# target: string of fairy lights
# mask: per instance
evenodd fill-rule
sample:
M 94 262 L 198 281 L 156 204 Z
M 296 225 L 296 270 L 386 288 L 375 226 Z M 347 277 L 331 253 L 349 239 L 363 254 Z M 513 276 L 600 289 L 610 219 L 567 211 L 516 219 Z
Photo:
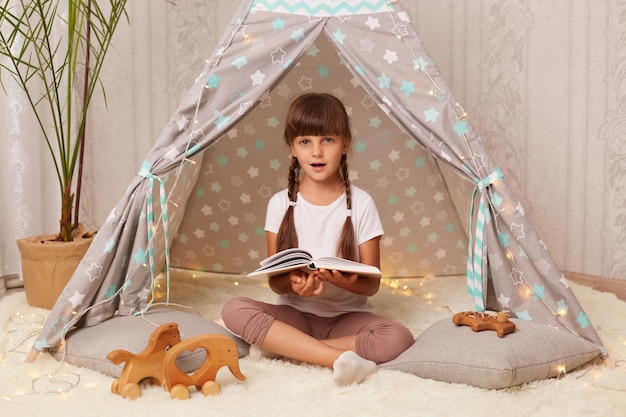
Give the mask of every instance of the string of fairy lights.
M 41 375 L 33 378 L 30 390 L 21 390 L 12 394 L 0 394 L 0 398 L 11 400 L 19 396 L 36 394 L 43 395 L 56 395 L 68 392 L 78 386 L 81 377 L 78 373 L 65 369 L 65 351 L 66 333 L 90 310 L 115 299 L 122 294 L 126 287 L 122 285 L 113 296 L 88 307 L 80 314 L 74 311 L 73 316 L 63 328 L 61 348 L 62 356 L 59 368 L 54 372 Z M 45 318 L 37 314 L 26 316 L 18 313 L 9 320 L 14 329 L 7 332 L 12 347 L 8 353 L 29 353 L 27 348 L 41 331 Z M 201 130 L 197 128 L 199 111 L 210 89 L 205 81 L 196 100 L 192 124 L 183 155 L 175 174 L 169 193 L 165 197 L 165 203 L 177 207 L 178 203 L 172 197 L 178 185 L 186 164 L 197 164 L 191 158 L 197 150 L 194 144 L 198 134 L 202 134 Z M 145 273 L 150 276 L 150 295 L 146 301 L 146 306 L 137 312 L 149 321 L 144 315 L 151 307 L 162 306 L 176 306 L 182 308 L 191 308 L 183 305 L 170 303 L 170 264 L 166 261 L 164 285 L 151 270 Z M 211 60 L 207 60 L 205 69 L 198 78 L 200 82 L 218 66 L 226 51 L 239 36 L 250 42 L 250 35 L 246 34 L 244 23 L 255 6 L 255 2 L 250 2 L 250 6 L 234 26 L 225 41 L 219 47 Z M 400 279 L 383 279 L 382 283 L 395 291 L 399 295 L 417 297 L 431 302 L 434 295 L 428 291 L 424 293 L 407 284 Z M 165 252 L 168 252 L 169 244 L 167 235 L 168 223 L 167 217 L 158 216 L 155 222 L 148 224 L 151 232 L 146 246 L 153 251 L 156 246 L 156 239 L 161 238 L 159 231 L 162 226 Z M 397 0 L 387 0 L 389 15 L 395 26 L 393 32 L 406 46 L 415 60 L 419 58 L 400 23 L 396 21 L 393 5 Z M 480 174 L 481 170 L 470 147 L 470 141 L 465 131 L 461 131 L 461 136 L 469 156 L 459 156 L 464 161 L 469 161 L 476 172 Z M 482 196 L 486 201 L 498 230 L 498 218 L 506 209 L 497 210 L 486 189 L 481 189 Z M 445 93 L 426 68 L 423 72 L 431 82 L 432 88 L 427 92 L 431 95 L 440 95 Z M 468 115 L 459 103 L 452 105 L 457 123 L 467 119 Z M 568 311 L 555 311 L 542 297 L 538 297 L 557 319 L 566 315 Z M 506 247 L 501 246 L 513 268 L 518 269 L 513 253 Z M 526 296 L 533 296 L 535 289 L 522 273 L 521 277 L 527 288 Z M 129 276 L 137 272 L 138 268 L 150 268 L 146 262 L 139 262 L 128 271 Z M 419 287 L 433 277 L 428 275 L 420 281 Z M 572 334 L 577 334 L 574 330 L 569 328 L 566 323 L 562 323 Z M 578 378 L 585 376 L 591 369 L 576 377 Z M 558 375 L 566 374 L 564 368 Z M 451 311 L 449 306 L 440 306 Z M 153 177 L 162 183 L 161 178 Z M 154 259 L 150 258 L 148 262 L 153 263 Z M 609 386 L 600 388 L 613 389 Z M 233 285 L 239 285 L 235 280 Z M 0 363 L 5 359 L 0 357 Z
M 2 392 L 2 388 L 0 388 L 0 399 L 5 400 L 12 400 L 18 397 L 30 395 L 59 395 L 70 391 L 78 386 L 81 380 L 80 374 L 68 368 L 61 362 L 54 372 L 45 372 L 41 374 L 31 374 L 32 379 L 29 389 L 19 388 L 11 394 Z M 4 342 L 8 347 L 8 354 L 16 353 L 21 354 L 28 354 L 33 341 L 42 329 L 45 318 L 43 315 L 34 313 L 26 315 L 19 312 L 9 318 L 9 322 L 5 332 L 6 336 Z M 0 354 L 0 364 L 5 360 Z M 9 385 L 7 380 L 2 387 Z
M 566 306 L 556 310 L 542 297 L 537 292 L 532 284 L 522 272 L 517 263 L 515 256 L 508 247 L 500 245 L 500 248 L 504 251 L 506 259 L 511 263 L 511 270 L 520 270 L 519 277 L 525 284 L 519 295 L 523 297 L 528 297 L 537 296 L 536 299 L 540 301 L 555 318 L 559 323 L 571 333 L 578 336 L 578 333 L 565 321 L 560 319 L 566 316 L 568 312 Z M 506 211 L 506 207 L 498 210 L 490 197 L 487 188 L 489 187 L 484 187 L 479 190 L 481 194 L 480 198 L 487 202 L 492 219 L 495 225 L 494 230 L 500 230 L 499 217 Z M 393 12 L 391 14 L 392 4 L 398 0 L 387 0 L 388 4 L 390 17 L 397 29 L 393 30 L 397 38 L 403 41 L 415 60 L 418 61 L 418 55 L 405 35 Z M 473 153 L 465 129 L 460 131 L 467 154 L 471 156 L 459 155 L 463 161 L 469 161 L 476 172 L 481 176 L 481 166 L 476 160 L 476 155 Z M 457 102 L 452 106 L 454 115 L 457 123 L 467 119 L 468 115 L 460 103 Z M 423 72 L 428 78 L 432 84 L 433 89 L 428 92 L 431 95 L 436 95 L 435 91 L 442 95 L 444 91 L 438 84 L 428 71 L 428 69 L 424 67 Z M 487 244 L 484 245 L 482 258 L 486 261 Z M 495 179 L 492 184 L 496 186 L 500 179 Z M 470 234 L 475 233 L 470 229 Z M 479 181 L 483 178 L 478 178 Z
M 199 150 L 193 145 L 198 133 L 202 134 L 202 130 L 197 128 L 199 122 L 198 117 L 200 111 L 201 105 L 204 101 L 204 96 L 209 89 L 208 83 L 204 80 L 208 74 L 211 74 L 221 61 L 224 53 L 233 42 L 237 36 L 242 36 L 245 40 L 249 40 L 249 36 L 245 34 L 243 23 L 251 11 L 253 6 L 253 1 L 250 6 L 234 26 L 229 35 L 221 45 L 217 48 L 215 53 L 211 59 L 206 61 L 206 66 L 202 73 L 198 76 L 197 80 L 202 83 L 195 105 L 193 119 L 193 126 L 188 136 L 186 145 L 173 182 L 166 200 L 166 202 L 178 208 L 178 204 L 171 197 L 175 192 L 186 164 L 197 164 L 190 158 Z M 152 249 L 154 248 L 154 240 L 157 235 L 157 232 L 162 223 L 164 231 L 164 235 L 167 234 L 168 224 L 168 220 L 162 216 L 159 216 L 156 223 L 151 225 L 152 230 L 151 237 L 148 241 L 147 246 Z M 166 286 L 166 306 L 169 302 L 170 286 L 170 266 L 168 261 L 165 266 L 165 271 L 167 275 Z M 155 293 L 155 276 L 152 272 L 150 275 L 151 285 L 151 298 L 154 299 Z M 168 253 L 170 243 L 167 238 L 164 238 L 165 253 Z M 144 310 L 147 311 L 151 306 L 150 301 Z
M 12 394 L 0 394 L 0 398 L 8 400 L 25 395 L 38 394 L 42 395 L 61 394 L 73 389 L 81 382 L 79 373 L 64 371 L 65 359 L 65 349 L 67 332 L 86 314 L 91 310 L 121 296 L 127 286 L 121 285 L 111 297 L 91 305 L 79 314 L 74 310 L 72 316 L 63 327 L 61 335 L 61 343 L 59 348 L 61 353 L 60 366 L 56 371 L 33 377 L 30 390 L 21 389 Z M 18 336 L 22 330 L 11 330 L 8 334 L 12 347 L 8 353 L 28 353 L 35 339 L 42 329 L 45 318 L 39 315 L 32 315 L 27 318 L 19 313 L 9 320 L 14 325 L 30 321 L 30 325 L 37 324 L 27 335 Z M 166 264 L 165 294 L 160 294 L 162 285 L 151 271 L 144 272 L 150 276 L 150 295 L 147 300 L 146 306 L 136 313 L 157 328 L 157 324 L 152 322 L 144 315 L 150 308 L 159 306 L 176 307 L 184 309 L 190 307 L 170 302 L 170 265 Z M 166 200 L 169 205 L 178 206 L 177 202 L 171 197 L 177 188 L 185 163 L 195 164 L 196 162 L 190 159 L 193 142 L 198 131 L 194 127 L 190 132 L 183 157 L 178 168 Z M 237 35 L 246 36 L 241 32 L 242 23 L 245 19 L 245 15 L 234 27 L 229 37 L 219 49 L 212 62 L 207 61 L 209 74 L 218 65 L 224 52 L 232 43 Z M 154 250 L 160 226 L 167 230 L 168 221 L 159 215 L 154 223 L 149 224 L 152 233 L 147 242 L 147 247 Z M 195 127 L 198 123 L 198 115 L 204 92 L 208 88 L 205 84 L 201 90 L 197 100 L 193 122 Z M 128 276 L 138 272 L 139 268 L 149 269 L 148 262 L 139 262 L 129 269 Z M 161 178 L 153 176 L 157 181 L 162 182 Z M 165 241 L 166 251 L 169 243 Z M 152 264 L 154 259 L 147 259 Z M 157 302 L 163 298 L 166 300 Z M 123 299 L 119 302 L 123 305 Z
M 81 382 L 81 376 L 74 368 L 65 364 L 61 361 L 60 365 L 52 372 L 45 372 L 30 371 L 32 379 L 29 387 L 20 387 L 9 393 L 4 390 L 13 384 L 4 384 L 0 389 L 0 400 L 12 401 L 20 397 L 36 395 L 63 395 L 79 386 Z M 418 298 L 423 305 L 438 312 L 455 313 L 454 307 L 446 299 L 444 294 L 437 294 L 432 286 L 439 278 L 432 275 L 428 275 L 422 278 L 382 279 L 381 284 L 388 288 L 392 296 Z M 19 312 L 10 317 L 9 324 L 5 330 L 4 345 L 8 347 L 8 354 L 26 354 L 45 321 L 45 316 L 37 313 L 30 313 L 26 314 Z M 595 366 L 588 366 L 575 372 L 572 376 L 590 386 L 617 392 L 626 392 L 626 387 L 610 385 L 604 371 L 609 369 Z M 159 305 L 161 300 L 166 296 L 162 285 L 166 278 L 164 274 L 160 274 L 156 280 L 156 301 L 154 305 Z M 557 379 L 562 378 L 567 375 L 565 366 L 561 365 L 556 367 Z M 237 278 L 227 280 L 232 286 L 238 286 L 242 283 Z M 626 368 L 625 360 L 617 360 L 615 366 L 622 369 Z M 201 274 L 188 274 L 195 283 Z M 267 288 L 267 283 L 259 281 L 256 285 Z M 626 347 L 626 337 L 622 337 L 618 340 Z M 0 364 L 6 359 L 0 355 Z
M 173 182 L 165 201 L 177 208 L 178 204 L 172 197 L 179 183 L 185 164 L 197 164 L 190 157 L 193 142 L 198 131 L 197 129 L 191 129 L 183 156 L 175 174 Z M 167 275 L 166 286 L 166 296 L 163 302 L 157 304 L 153 303 L 156 298 L 155 275 L 150 271 L 141 274 L 150 275 L 150 294 L 145 307 L 135 313 L 143 316 L 151 307 L 160 306 L 174 306 L 183 308 L 187 306 L 169 303 L 170 283 L 169 275 L 170 267 L 169 262 L 164 269 Z M 120 296 L 125 290 L 127 286 L 121 285 L 112 296 L 88 307 L 79 314 L 76 310 L 72 311 L 72 318 L 63 326 L 61 347 L 65 345 L 67 332 L 89 311 L 97 307 L 110 302 Z M 241 31 L 242 23 L 250 12 L 249 8 L 243 17 L 234 27 L 226 41 L 219 47 L 213 61 L 207 61 L 208 67 L 197 79 L 202 79 L 203 75 L 213 70 L 219 63 L 224 52 L 232 43 L 238 34 L 246 37 Z M 160 237 L 158 233 L 161 225 L 165 231 L 168 226 L 168 220 L 158 215 L 155 222 L 148 224 L 151 232 L 147 242 L 148 253 L 153 252 L 156 246 L 156 240 Z M 148 262 L 139 262 L 128 269 L 127 277 L 136 274 L 139 268 L 149 269 L 149 263 L 153 263 L 154 259 L 148 259 Z M 193 122 L 195 127 L 198 123 L 198 114 L 203 98 L 202 93 L 208 88 L 205 84 L 201 90 L 196 103 Z M 169 249 L 169 242 L 164 238 L 165 252 Z M 162 183 L 162 178 L 155 176 L 151 177 Z M 124 304 L 123 297 L 119 303 Z M 153 191 L 148 189 L 147 193 Z

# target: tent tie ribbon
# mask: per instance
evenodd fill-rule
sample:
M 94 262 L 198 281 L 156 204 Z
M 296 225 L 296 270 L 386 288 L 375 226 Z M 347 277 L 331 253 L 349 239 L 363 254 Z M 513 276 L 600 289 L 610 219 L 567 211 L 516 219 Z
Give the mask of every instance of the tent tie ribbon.
M 475 179 L 477 185 L 481 192 L 498 181 L 504 178 L 504 176 L 500 169 L 497 166 L 490 175 L 486 177 L 481 180 Z
M 498 181 L 504 178 L 504 176 L 500 169 L 496 167 L 492 173 L 486 177 L 482 179 L 475 178 L 474 180 L 477 185 L 473 192 L 469 223 L 469 228 L 470 232 L 469 236 L 467 270 L 467 276 L 468 294 L 474 299 L 476 311 L 484 311 L 486 302 L 486 294 L 483 290 L 487 280 L 483 278 L 483 272 L 486 268 L 486 247 L 484 244 L 484 237 L 485 225 L 489 222 L 491 217 L 489 207 L 489 197 L 487 190 Z M 475 196 L 480 191 L 480 202 L 477 215 L 475 229 L 473 223 L 475 208 Z
M 159 182 L 159 196 L 161 211 L 161 219 L 163 223 L 164 242 L 165 248 L 166 272 L 166 283 L 167 287 L 166 300 L 169 304 L 170 265 L 169 225 L 169 218 L 167 200 L 167 196 L 165 188 L 165 181 L 161 178 L 153 174 L 143 166 L 138 174 L 148 180 L 147 200 L 146 209 L 146 213 L 148 228 L 148 254 L 150 269 L 152 288 L 152 292 L 154 295 L 155 259 L 155 253 L 153 241 L 155 230 L 154 222 L 153 199 L 153 189 L 155 180 Z

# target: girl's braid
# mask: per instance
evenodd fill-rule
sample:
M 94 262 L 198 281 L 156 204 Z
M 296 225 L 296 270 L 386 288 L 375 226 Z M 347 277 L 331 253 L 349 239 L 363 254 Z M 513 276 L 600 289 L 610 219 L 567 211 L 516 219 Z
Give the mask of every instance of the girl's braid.
M 345 154 L 342 157 L 340 165 L 340 175 L 344 182 L 345 188 L 346 198 L 347 210 L 351 210 L 352 207 L 351 202 L 351 195 L 349 175 L 347 163 L 347 158 Z
M 338 241 L 337 252 L 338 256 L 350 260 L 357 260 L 357 248 L 351 215 L 347 215 Z M 351 213 L 352 206 L 351 201 L 351 193 L 348 168 L 347 165 L 347 156 L 343 154 L 340 166 L 340 175 L 344 182 L 345 188 L 347 209 L 348 213 Z
M 286 249 L 298 247 L 298 238 L 295 226 L 294 217 L 294 208 L 292 204 L 290 204 L 283 218 L 277 235 L 276 248 L 277 252 Z M 297 158 L 293 157 L 288 176 L 288 195 L 289 201 L 295 203 L 297 199 L 297 195 L 299 188 L 300 165 Z
M 297 158 L 292 156 L 292 162 L 289 169 L 288 178 L 288 197 L 291 202 L 296 202 L 297 198 L 297 194 L 299 190 L 299 186 L 300 166 Z

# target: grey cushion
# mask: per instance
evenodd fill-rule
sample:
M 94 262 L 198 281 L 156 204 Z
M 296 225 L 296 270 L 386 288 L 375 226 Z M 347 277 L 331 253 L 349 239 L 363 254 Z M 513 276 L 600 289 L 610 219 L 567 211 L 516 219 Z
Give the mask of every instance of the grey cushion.
M 380 365 L 381 369 L 388 369 L 404 371 L 422 377 L 446 382 L 461 383 L 489 389 L 498 389 L 558 376 L 562 369 L 567 372 L 597 357 L 600 353 L 600 347 L 565 331 L 552 328 L 547 325 L 513 319 L 516 326 L 516 331 L 501 338 L 493 331 L 474 332 L 469 326 L 456 326 L 450 318 L 435 323 L 416 338 L 414 345 L 394 360 Z
M 95 370 L 114 377 L 119 377 L 124 367 L 124 363 L 116 365 L 109 361 L 106 356 L 111 351 L 121 349 L 134 353 L 139 353 L 144 350 L 152 333 L 156 328 L 152 323 L 159 325 L 171 322 L 177 322 L 182 340 L 201 334 L 216 333 L 229 336 L 237 343 L 239 357 L 246 355 L 249 347 L 247 343 L 235 336 L 222 326 L 197 314 L 169 308 L 160 308 L 151 310 L 145 314 L 145 319 L 140 316 L 117 316 L 95 326 L 79 328 L 72 331 L 67 336 L 64 350 L 60 349 L 51 353 L 59 360 L 63 359 L 70 364 Z M 204 362 L 207 352 L 203 349 L 198 349 L 193 352 L 186 351 L 180 354 L 177 359 L 177 366 L 185 372 L 192 372 L 198 369 Z

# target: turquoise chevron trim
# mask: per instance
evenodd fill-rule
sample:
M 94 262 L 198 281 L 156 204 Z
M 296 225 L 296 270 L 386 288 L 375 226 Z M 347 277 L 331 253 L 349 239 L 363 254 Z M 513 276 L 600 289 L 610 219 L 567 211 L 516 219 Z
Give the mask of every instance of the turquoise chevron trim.
M 252 8 L 256 6 L 266 11 L 313 16 L 330 16 L 349 15 L 369 13 L 388 12 L 393 9 L 387 0 L 360 0 L 326 1 L 286 0 L 253 0 Z

